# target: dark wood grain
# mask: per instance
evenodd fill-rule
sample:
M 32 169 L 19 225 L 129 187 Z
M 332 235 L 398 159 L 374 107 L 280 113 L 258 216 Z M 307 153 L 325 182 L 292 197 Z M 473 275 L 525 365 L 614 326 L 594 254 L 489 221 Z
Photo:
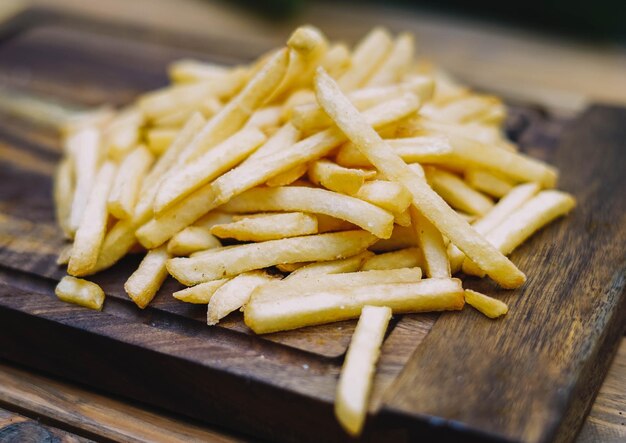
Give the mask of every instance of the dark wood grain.
M 465 316 L 442 315 L 385 397 L 385 410 L 410 417 L 432 417 L 430 424 L 446 427 L 451 431 L 480 433 L 488 430 L 492 437 L 533 442 L 569 441 L 575 436 L 602 380 L 624 329 L 626 269 L 625 255 L 626 237 L 626 201 L 620 191 L 626 189 L 626 125 L 626 110 L 598 107 L 588 111 L 564 132 L 558 149 L 546 154 L 563 173 L 560 186 L 578 197 L 578 207 L 569 217 L 546 228 L 513 254 L 512 259 L 530 275 L 526 285 L 515 291 L 501 291 L 484 281 L 468 282 L 472 286 L 501 298 L 510 305 L 509 315 L 497 321 L 489 321 L 476 312 L 467 312 Z
M 122 283 L 139 259 L 133 256 L 96 278 L 108 295 L 102 314 L 59 302 L 53 295 L 54 284 L 64 272 L 53 263 L 63 241 L 53 219 L 49 174 L 60 152 L 58 141 L 52 134 L 20 122 L 0 119 L 0 322 L 0 356 L 87 385 L 206 421 L 272 440 L 295 441 L 344 441 L 348 439 L 333 419 L 332 406 L 336 381 L 353 322 L 261 337 L 252 336 L 235 314 L 218 327 L 208 328 L 204 323 L 204 308 L 177 302 L 170 295 L 176 284 L 168 281 L 149 308 L 140 312 L 122 292 Z M 604 135 L 592 131 L 586 144 L 576 143 L 577 135 L 555 148 L 564 124 L 536 110 L 523 110 L 514 115 L 519 121 L 508 128 L 532 155 L 555 160 L 563 168 L 566 189 L 574 191 L 581 202 L 575 218 L 554 224 L 514 256 L 532 276 L 526 290 L 502 295 L 511 303 L 511 314 L 504 321 L 490 322 L 473 312 L 445 316 L 421 315 L 400 317 L 385 341 L 370 412 L 384 411 L 368 422 L 365 441 L 400 441 L 427 436 L 470 437 L 534 440 L 524 432 L 528 414 L 535 422 L 538 441 L 553 438 L 560 423 L 567 423 L 564 440 L 575 433 L 603 374 L 612 345 L 617 343 L 615 326 L 624 310 L 619 278 L 623 278 L 623 266 L 608 254 L 604 263 L 596 264 L 608 232 L 613 233 L 618 248 L 624 234 L 619 225 L 591 229 L 579 219 L 603 197 L 603 204 L 619 195 L 589 179 L 594 168 L 610 165 L 604 173 L 610 183 L 620 161 L 605 162 L 587 148 L 605 143 Z M 55 97 L 66 102 L 93 105 L 107 100 L 115 104 L 125 104 L 142 91 L 165 83 L 164 64 L 177 57 L 202 53 L 202 57 L 228 63 L 247 58 L 247 49 L 221 42 L 191 43 L 192 51 L 160 43 L 157 36 L 89 22 L 38 18 L 25 29 L 0 42 L 0 80 L 12 87 Z M 566 299 L 565 295 L 590 279 L 600 295 L 581 305 L 581 291 Z M 616 290 L 610 301 L 602 291 L 608 269 L 612 269 Z M 454 421 L 464 405 L 483 417 L 463 416 L 464 425 Z M 539 314 L 552 311 L 552 324 L 570 325 L 566 335 Z M 607 212 L 617 223 L 624 214 L 618 203 Z M 622 114 L 600 109 L 609 116 L 618 127 Z M 576 275 L 565 274 L 570 260 L 580 267 Z M 452 407 L 440 414 L 430 405 L 446 403 Z M 597 185 L 576 188 L 577 177 Z M 418 397 L 428 383 L 428 402 Z M 616 146 L 607 148 L 607 155 L 616 157 Z M 520 378 L 509 384 L 508 370 Z M 570 400 L 581 392 L 581 405 Z M 575 311 L 575 323 L 566 316 Z M 531 406 L 519 414 L 519 406 Z
M 16 413 L 5 410 L 0 408 L 0 443 L 36 443 L 43 442 L 66 443 L 88 443 L 93 441 L 82 437 L 68 433 L 62 430 L 45 425 Z

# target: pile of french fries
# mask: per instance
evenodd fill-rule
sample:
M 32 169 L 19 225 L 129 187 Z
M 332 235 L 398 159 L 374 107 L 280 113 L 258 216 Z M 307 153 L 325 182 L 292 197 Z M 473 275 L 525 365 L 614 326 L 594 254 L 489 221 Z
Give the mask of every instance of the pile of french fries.
M 149 304 L 169 274 L 187 287 L 171 295 L 182 302 L 207 305 L 207 323 L 212 326 L 233 311 L 243 309 L 245 322 L 255 333 L 261 334 L 360 317 L 338 384 L 336 414 L 348 433 L 358 435 L 364 423 L 372 375 L 391 314 L 463 309 L 465 301 L 490 318 L 502 316 L 509 310 L 503 302 L 463 287 L 454 274 L 488 276 L 504 288 L 519 288 L 527 277 L 506 257 L 538 229 L 574 208 L 574 198 L 555 189 L 557 170 L 523 154 L 502 134 L 506 109 L 498 98 L 473 92 L 428 63 L 415 58 L 413 37 L 405 33 L 395 37 L 383 29 L 374 29 L 352 50 L 342 43 L 330 43 L 319 30 L 305 25 L 291 34 L 286 46 L 264 55 L 249 65 L 228 67 L 190 60 L 175 61 L 169 71 L 172 85 L 144 95 L 120 112 L 98 111 L 72 119 L 65 127 L 65 155 L 59 166 L 54 191 L 59 224 L 72 243 L 60 255 L 59 264 L 67 264 L 68 275 L 56 287 L 60 299 L 101 310 L 105 296 L 98 285 L 80 278 L 109 268 L 127 254 L 145 251 L 145 257 L 123 287 L 140 309 Z

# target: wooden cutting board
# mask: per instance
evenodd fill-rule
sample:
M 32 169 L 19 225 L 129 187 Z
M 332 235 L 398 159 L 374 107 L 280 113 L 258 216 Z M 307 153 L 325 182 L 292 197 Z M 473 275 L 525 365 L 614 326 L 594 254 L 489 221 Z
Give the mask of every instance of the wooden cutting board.
M 560 187 L 576 195 L 579 205 L 570 216 L 547 227 L 511 256 L 529 276 L 528 284 L 516 291 L 500 291 L 488 282 L 468 280 L 468 285 L 499 296 L 509 304 L 510 312 L 503 320 L 491 321 L 468 308 L 461 313 L 396 316 L 383 348 L 369 419 L 364 441 L 446 440 L 568 441 L 576 434 L 601 382 L 625 325 L 625 239 L 626 110 L 596 106 L 572 121 L 558 120 L 540 109 L 512 107 L 507 129 L 526 152 L 555 164 L 562 172 Z M 140 311 L 126 297 L 121 286 L 139 259 L 133 256 L 96 278 L 108 295 L 103 313 L 94 312 L 57 301 L 52 290 L 64 272 L 54 262 L 64 241 L 54 221 L 50 178 L 61 149 L 56 134 L 13 117 L 0 117 L 0 357 L 143 402 L 268 439 L 288 441 L 343 441 L 348 439 L 333 419 L 332 405 L 336 380 L 355 323 L 345 322 L 259 337 L 250 333 L 236 314 L 215 328 L 205 326 L 205 309 L 174 301 L 170 294 L 177 284 L 169 280 L 148 309 Z M 206 41 L 44 13 L 25 13 L 0 30 L 0 84 L 81 105 L 127 104 L 140 92 L 164 85 L 166 64 L 185 55 L 229 64 L 249 60 L 264 48 L 236 45 L 226 41 Z

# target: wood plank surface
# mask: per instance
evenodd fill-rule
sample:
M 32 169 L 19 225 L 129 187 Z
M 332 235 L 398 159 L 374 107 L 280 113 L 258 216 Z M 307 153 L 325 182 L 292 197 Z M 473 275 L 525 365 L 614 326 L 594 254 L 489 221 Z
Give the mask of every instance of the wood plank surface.
M 87 443 L 93 441 L 88 439 L 75 435 L 53 427 L 44 425 L 36 421 L 15 413 L 0 408 L 0 442 L 5 443 L 36 443 L 43 442 L 66 443 Z
M 581 203 L 574 217 L 551 225 L 513 257 L 530 271 L 529 288 L 502 296 L 513 306 L 505 321 L 490 322 L 473 313 L 405 316 L 399 319 L 385 342 L 371 410 L 382 408 L 384 413 L 370 421 L 364 439 L 373 441 L 404 440 L 427 435 L 502 438 L 546 441 L 557 435 L 570 440 L 578 429 L 598 387 L 622 326 L 624 269 L 616 248 L 606 248 L 606 235 L 612 234 L 618 249 L 625 232 L 587 214 L 590 209 L 608 210 L 607 215 L 621 221 L 623 208 L 609 188 L 583 186 L 598 177 L 614 186 L 624 185 L 616 173 L 621 165 L 616 146 L 622 135 L 606 136 L 625 119 L 623 111 L 599 108 L 578 124 L 582 131 L 591 124 L 591 132 L 572 135 L 556 150 L 564 123 L 532 108 L 512 112 L 508 133 L 530 153 L 556 162 L 563 168 L 566 189 L 575 192 Z M 260 338 L 249 334 L 236 314 L 220 327 L 206 328 L 203 310 L 174 301 L 169 295 L 175 283 L 168 283 L 148 309 L 139 312 L 120 289 L 136 258 L 131 257 L 98 278 L 109 296 L 102 314 L 61 303 L 53 296 L 53 286 L 63 272 L 54 264 L 54 253 L 61 248 L 61 236 L 53 221 L 49 171 L 58 157 L 58 140 L 45 131 L 29 130 L 27 125 L 0 124 L 0 145 L 8 155 L 0 157 L 0 320 L 8 334 L 0 335 L 0 357 L 196 418 L 274 440 L 297 441 L 345 441 L 346 437 L 331 415 L 335 384 L 353 322 L 323 326 Z M 139 34 L 99 24 L 67 21 L 60 25 L 57 17 L 0 43 L 0 77 L 13 87 L 91 106 L 108 97 L 114 104 L 125 103 L 141 91 L 164 83 L 164 66 L 170 59 L 204 50 L 205 58 L 223 61 L 246 58 L 246 51 L 229 42 L 190 43 L 191 50 L 159 43 L 142 44 Z M 493 410 L 482 403 L 485 397 L 535 411 L 531 418 Z M 598 293 L 596 298 L 581 290 L 566 300 L 564 296 L 581 282 Z M 477 415 L 463 416 L 459 395 L 476 407 Z M 604 143 L 607 158 L 586 150 Z M 561 393 L 551 390 L 556 378 L 563 383 Z M 427 379 L 431 390 L 426 401 L 421 396 Z M 613 282 L 613 293 L 601 292 L 607 281 Z M 518 383 L 506 383 L 514 373 L 520 378 Z M 613 126 L 595 128 L 600 120 Z M 575 273 L 559 275 L 574 265 Z M 555 406 L 549 395 L 560 395 Z M 572 398 L 581 392 L 579 405 Z M 561 350 L 551 361 L 553 349 Z M 472 435 L 471 426 L 482 432 Z

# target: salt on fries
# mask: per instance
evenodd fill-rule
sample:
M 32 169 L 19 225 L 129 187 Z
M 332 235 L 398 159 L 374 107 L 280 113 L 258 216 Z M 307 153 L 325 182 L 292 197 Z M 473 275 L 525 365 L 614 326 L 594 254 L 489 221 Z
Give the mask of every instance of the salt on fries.
M 174 62 L 168 70 L 173 84 L 144 95 L 117 113 L 105 109 L 70 121 L 64 129 L 64 156 L 55 175 L 54 198 L 58 222 L 69 242 L 60 252 L 58 264 L 68 266 L 68 273 L 55 288 L 59 299 L 94 309 L 102 309 L 105 294 L 96 284 L 76 278 L 108 269 L 127 254 L 146 249 L 145 257 L 123 287 L 140 309 L 148 306 L 169 274 L 188 287 L 171 294 L 182 302 L 207 305 L 207 323 L 212 326 L 235 310 L 243 309 L 245 322 L 255 333 L 261 334 L 360 317 L 344 363 L 337 390 L 336 417 L 349 434 L 358 435 L 363 428 L 375 365 L 391 314 L 463 309 L 465 301 L 491 319 L 505 315 L 509 308 L 501 301 L 462 287 L 461 280 L 451 277 L 458 272 L 489 277 L 506 289 L 522 286 L 526 277 L 506 256 L 536 231 L 575 206 L 572 196 L 554 189 L 558 176 L 556 169 L 526 155 L 502 135 L 506 108 L 497 97 L 474 93 L 439 70 L 415 60 L 413 36 L 404 33 L 395 38 L 385 29 L 376 28 L 351 51 L 346 45 L 330 42 L 313 26 L 298 27 L 284 47 L 273 50 L 249 65 L 228 67 L 187 59 Z

